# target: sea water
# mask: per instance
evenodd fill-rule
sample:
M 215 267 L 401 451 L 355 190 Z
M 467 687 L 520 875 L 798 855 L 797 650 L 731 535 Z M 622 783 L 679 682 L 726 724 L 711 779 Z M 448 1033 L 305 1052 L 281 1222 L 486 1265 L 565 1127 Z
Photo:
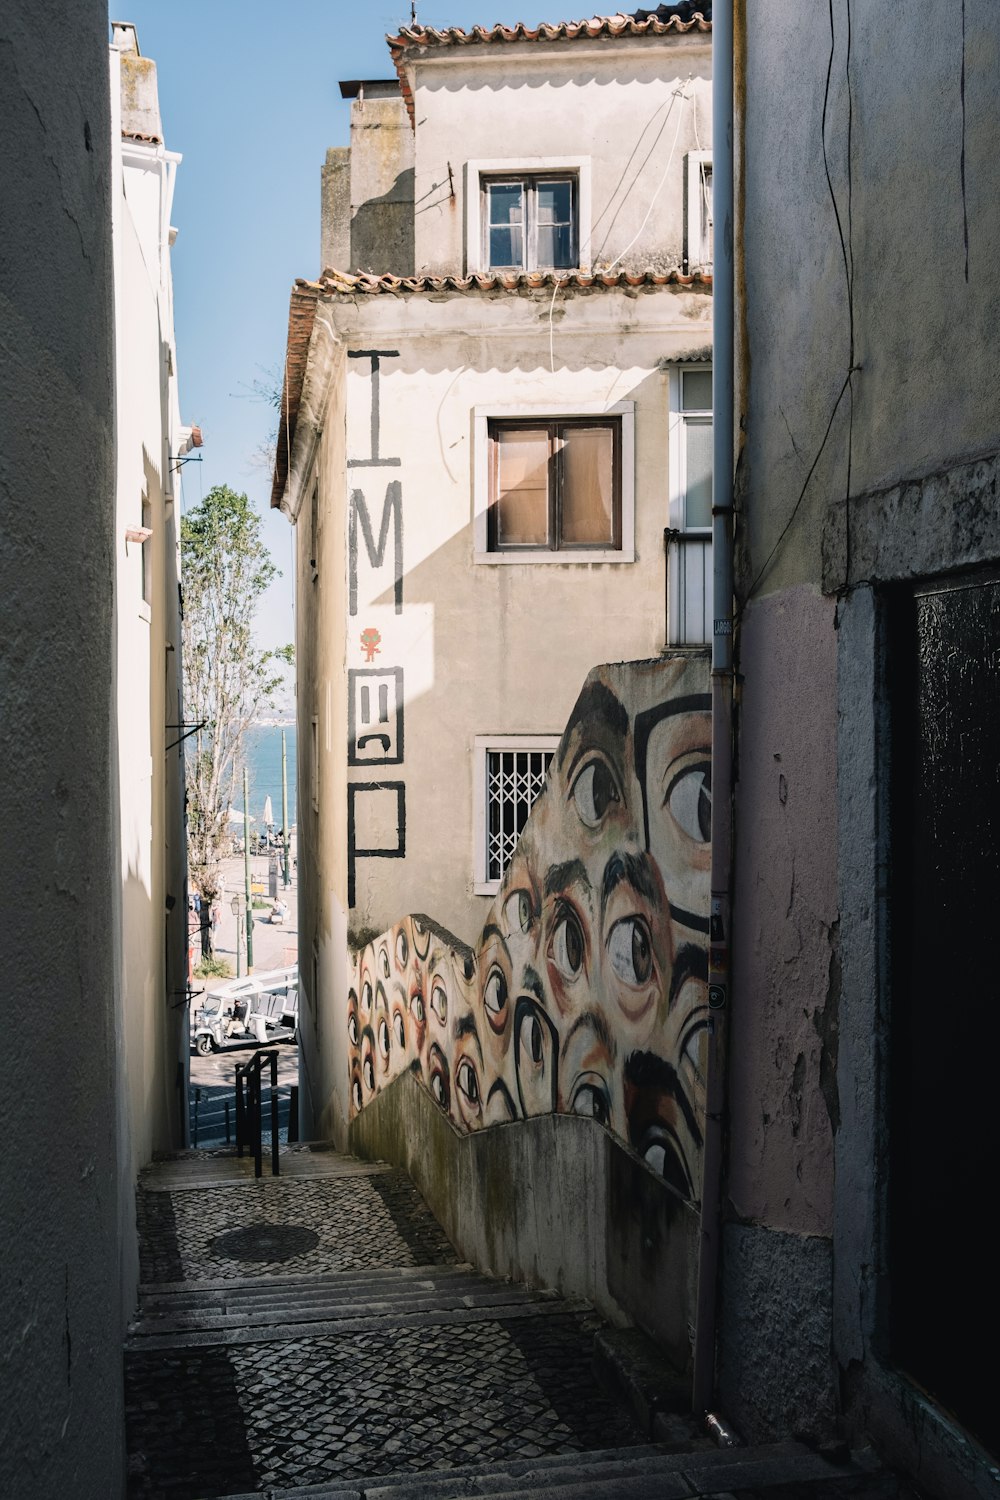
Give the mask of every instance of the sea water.
M 281 726 L 255 726 L 248 730 L 245 742 L 246 763 L 249 774 L 250 814 L 254 820 L 253 829 L 262 829 L 265 797 L 270 796 L 275 829 L 282 827 L 282 734 L 285 734 L 286 752 L 289 826 L 294 827 L 296 820 L 296 732 L 294 725 Z M 234 807 L 243 813 L 242 776 L 239 772 Z

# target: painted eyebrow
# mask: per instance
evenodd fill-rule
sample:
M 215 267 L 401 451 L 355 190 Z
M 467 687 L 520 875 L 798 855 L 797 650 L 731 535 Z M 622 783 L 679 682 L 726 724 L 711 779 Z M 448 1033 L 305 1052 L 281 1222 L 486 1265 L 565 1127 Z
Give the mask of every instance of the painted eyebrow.
M 567 1033 L 563 1045 L 564 1052 L 577 1031 L 584 1028 L 592 1030 L 614 1062 L 617 1052 L 617 1048 L 604 1013 L 600 1010 L 592 1009 L 582 1013 L 574 1022 Z
M 477 1027 L 473 1014 L 470 1012 L 456 1020 L 454 1031 L 454 1036 L 457 1041 L 466 1036 L 470 1035 L 478 1039 Z
M 544 893 L 547 897 L 571 884 L 579 884 L 590 890 L 591 884 L 587 870 L 582 861 L 577 858 L 549 867 L 544 883 Z
M 477 956 L 478 961 L 482 959 L 482 950 L 485 946 L 489 938 L 496 938 L 509 965 L 511 963 L 509 951 L 506 941 L 506 934 L 494 923 L 487 923 L 483 930 L 480 939 L 480 952 Z
M 530 966 L 525 966 L 521 988 L 531 994 L 544 1006 L 545 998 L 544 987 L 541 979 L 537 972 Z
M 673 1004 L 683 984 L 692 977 L 708 980 L 708 959 L 704 948 L 695 944 L 686 943 L 679 950 L 675 960 L 668 998 L 668 1006 Z
M 654 906 L 657 900 L 656 890 L 645 856 L 639 856 L 626 852 L 618 852 L 610 858 L 605 868 L 602 884 L 601 901 L 602 916 L 608 900 L 619 884 L 627 883 Z
M 557 766 L 561 768 L 574 731 L 595 718 L 599 720 L 624 740 L 628 734 L 629 720 L 627 711 L 613 692 L 600 682 L 585 686 L 576 702 L 563 734 L 556 759 Z
M 700 1145 L 702 1141 L 701 1130 L 684 1088 L 674 1067 L 664 1059 L 652 1052 L 633 1052 L 627 1059 L 625 1065 L 625 1081 L 641 1089 L 649 1088 L 668 1096 L 676 1102 L 694 1139 Z

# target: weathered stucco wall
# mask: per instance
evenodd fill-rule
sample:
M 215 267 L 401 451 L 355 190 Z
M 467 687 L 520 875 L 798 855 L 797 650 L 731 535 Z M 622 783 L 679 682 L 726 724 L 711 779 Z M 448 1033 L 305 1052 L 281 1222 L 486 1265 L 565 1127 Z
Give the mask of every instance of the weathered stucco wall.
M 739 367 L 739 720 L 730 1215 L 724 1273 L 723 1398 L 736 1423 L 755 1433 L 786 1430 L 788 1412 L 806 1412 L 812 1390 L 825 1390 L 826 1416 L 834 1415 L 836 1384 L 822 1384 L 814 1356 L 828 1338 L 851 1422 L 917 1468 L 938 1447 L 924 1477 L 932 1493 L 965 1494 L 979 1481 L 940 1468 L 943 1437 L 923 1411 L 926 1440 L 913 1437 L 914 1404 L 884 1359 L 884 1039 L 886 758 L 881 735 L 886 693 L 879 643 L 878 582 L 996 559 L 994 468 L 1000 441 L 1000 391 L 994 378 L 999 200 L 993 118 L 1000 68 L 1000 33 L 991 7 L 896 7 L 837 0 L 827 9 L 748 0 L 740 11 L 737 78 L 746 113 L 738 125 L 742 291 Z M 786 1262 L 791 1285 L 811 1282 L 828 1331 L 810 1319 L 808 1338 L 764 1341 L 739 1312 L 743 1292 Z M 797 1294 L 775 1311 L 782 1326 L 794 1320 Z M 813 1406 L 810 1426 L 823 1427 L 823 1404 Z
M 0 56 L 0 192 L 6 226 L 0 244 L 0 502 L 4 543 L 0 558 L 5 616 L 1 691 L 7 734 L 0 820 L 6 834 L 3 867 L 3 1017 L 18 1056 L 0 1094 L 3 1299 L 0 1311 L 0 1491 L 45 1500 L 103 1500 L 124 1490 L 117 1117 L 120 888 L 114 811 L 113 338 L 107 9 L 94 0 L 68 8 L 54 0 L 15 0 L 5 7 Z
M 474 742 L 477 735 L 560 735 L 586 673 L 613 650 L 622 660 L 652 656 L 665 644 L 663 528 L 667 521 L 668 375 L 660 363 L 703 344 L 709 336 L 710 297 L 667 291 L 635 297 L 622 294 L 568 295 L 554 308 L 552 343 L 548 332 L 551 292 L 522 297 L 376 298 L 331 307 L 332 322 L 351 348 L 397 351 L 380 359 L 376 384 L 369 355 L 346 359 L 345 416 L 347 458 L 363 466 L 325 474 L 323 482 L 355 497 L 356 597 L 332 635 L 314 634 L 311 648 L 349 668 L 401 668 L 405 705 L 403 761 L 394 765 L 350 768 L 350 783 L 405 782 L 405 858 L 356 860 L 351 928 L 381 931 L 408 911 L 426 911 L 468 943 L 477 937 L 491 898 L 474 895 Z M 588 401 L 605 411 L 624 401 L 635 404 L 635 560 L 617 562 L 475 562 L 476 469 L 483 456 L 474 413 L 517 405 L 537 414 L 578 411 Z M 346 534 L 331 529 L 324 544 L 324 567 L 351 573 L 351 559 L 342 552 Z M 373 394 L 377 397 L 380 457 L 396 465 L 369 466 Z M 376 555 L 385 524 L 382 561 L 373 567 L 369 536 Z M 398 552 L 393 495 L 398 497 Z
M 462 274 L 474 249 L 466 244 L 467 161 L 509 162 L 511 170 L 549 158 L 587 158 L 590 164 L 592 205 L 591 264 L 608 265 L 622 255 L 627 266 L 679 266 L 683 252 L 684 153 L 711 149 L 710 39 L 677 36 L 636 42 L 489 44 L 426 49 L 415 57 L 414 110 L 419 125 L 416 134 L 415 198 L 422 208 L 416 217 L 415 260 L 417 272 Z

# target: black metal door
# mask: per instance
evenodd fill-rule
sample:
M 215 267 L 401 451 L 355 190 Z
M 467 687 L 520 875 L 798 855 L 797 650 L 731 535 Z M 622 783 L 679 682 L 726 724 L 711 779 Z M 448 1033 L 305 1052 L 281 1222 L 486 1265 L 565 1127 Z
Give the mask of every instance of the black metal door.
M 1000 580 L 966 577 L 914 589 L 900 605 L 890 667 L 894 701 L 892 861 L 889 1192 L 890 1352 L 895 1362 L 994 1452 L 1000 1447 L 996 1394 L 997 1268 L 994 1226 L 997 1218 L 1000 1079 L 998 960 L 1000 793 Z

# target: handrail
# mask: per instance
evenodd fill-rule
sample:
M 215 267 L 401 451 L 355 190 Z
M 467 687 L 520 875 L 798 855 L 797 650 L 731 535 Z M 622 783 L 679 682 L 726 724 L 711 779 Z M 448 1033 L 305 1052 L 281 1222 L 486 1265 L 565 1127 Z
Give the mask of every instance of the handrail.
M 263 1049 L 255 1052 L 248 1063 L 237 1065 L 235 1072 L 237 1155 L 242 1158 L 245 1145 L 253 1147 L 255 1169 L 254 1176 L 262 1177 L 263 1145 L 262 1071 L 265 1060 L 269 1061 L 270 1081 L 270 1096 L 272 1176 L 279 1176 L 278 1073 L 278 1051 Z

